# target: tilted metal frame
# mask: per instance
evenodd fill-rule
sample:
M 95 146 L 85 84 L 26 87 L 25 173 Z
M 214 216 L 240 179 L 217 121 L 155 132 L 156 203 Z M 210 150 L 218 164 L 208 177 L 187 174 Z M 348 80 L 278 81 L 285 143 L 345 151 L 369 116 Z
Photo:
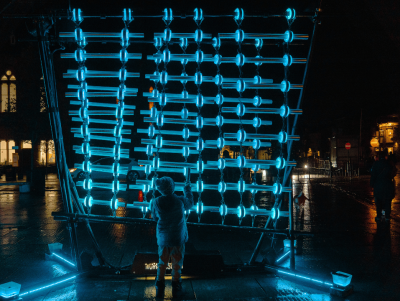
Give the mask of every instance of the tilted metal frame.
M 237 226 L 223 225 L 226 214 L 236 214 L 240 224 L 244 216 L 251 215 L 253 220 L 256 215 L 269 216 L 264 229 L 252 228 L 263 233 L 249 262 L 253 262 L 264 233 L 281 233 L 290 237 L 293 243 L 294 236 L 302 233 L 293 231 L 292 210 L 292 199 L 290 195 L 289 212 L 285 212 L 283 216 L 289 216 L 290 231 L 266 229 L 271 220 L 277 220 L 282 200 L 281 193 L 286 192 L 291 193 L 291 187 L 286 187 L 291 168 L 296 164 L 290 161 L 290 152 L 292 141 L 300 138 L 294 134 L 297 118 L 297 114 L 301 113 L 300 106 L 313 39 L 311 39 L 309 55 L 307 59 L 292 58 L 288 52 L 283 58 L 245 57 L 241 52 L 241 43 L 246 39 L 253 39 L 259 54 L 263 39 L 281 39 L 288 43 L 295 39 L 307 39 L 307 35 L 291 33 L 290 26 L 295 18 L 295 10 L 289 9 L 282 15 L 288 22 L 289 28 L 284 34 L 253 34 L 245 33 L 239 28 L 244 18 L 243 10 L 236 9 L 233 17 L 238 27 L 235 33 L 221 34 L 211 40 L 217 55 L 202 54 L 199 43 L 212 36 L 203 33 L 200 26 L 205 17 L 201 9 L 196 9 L 193 16 L 198 28 L 195 33 L 174 33 L 168 27 L 174 17 L 171 9 L 165 9 L 163 19 L 167 27 L 163 33 L 155 34 L 154 44 L 158 51 L 155 55 L 147 57 L 156 62 L 157 68 L 156 73 L 145 76 L 149 79 L 161 84 L 162 92 L 155 89 L 153 93 L 143 93 L 149 100 L 158 102 L 162 110 L 141 111 L 142 114 L 151 116 L 143 119 L 156 125 L 157 129 L 152 125 L 147 129 L 139 129 L 137 133 L 146 133 L 150 137 L 141 141 L 148 146 L 134 150 L 147 152 L 148 159 L 139 163 L 145 165 L 142 170 L 148 175 L 154 170 L 156 173 L 152 180 L 138 180 L 134 187 L 142 190 L 147 193 L 155 190 L 154 180 L 159 172 L 178 172 L 187 175 L 188 169 L 199 174 L 199 179 L 190 185 L 199 195 L 199 200 L 192 210 L 198 214 L 198 223 L 204 210 L 221 214 L 221 225 L 208 226 L 235 228 L 250 228 Z M 119 184 L 118 174 L 128 172 L 119 167 L 119 158 L 130 154 L 121 148 L 121 143 L 130 142 L 129 139 L 122 138 L 122 134 L 130 134 L 121 125 L 133 125 L 123 121 L 123 114 L 133 114 L 134 106 L 124 105 L 125 96 L 135 96 L 138 89 L 125 87 L 125 78 L 131 76 L 139 76 L 139 73 L 128 72 L 125 67 L 127 59 L 139 59 L 142 54 L 131 54 L 126 51 L 131 38 L 143 38 L 143 34 L 130 33 L 126 26 L 133 20 L 131 9 L 124 9 L 122 17 L 125 26 L 120 33 L 85 33 L 79 28 L 83 18 L 80 9 L 73 9 L 72 20 L 77 25 L 74 33 L 60 33 L 60 37 L 73 37 L 79 46 L 74 54 L 62 54 L 63 58 L 74 58 L 79 66 L 77 70 L 68 70 L 64 77 L 78 79 L 79 85 L 68 85 L 77 92 L 67 93 L 66 97 L 77 97 L 79 100 L 72 100 L 70 105 L 80 105 L 79 111 L 70 111 L 70 115 L 79 115 L 72 120 L 83 122 L 81 128 L 72 129 L 76 137 L 84 138 L 82 146 L 74 146 L 74 151 L 85 155 L 84 163 L 77 165 L 86 171 L 86 179 L 82 182 L 77 182 L 88 192 L 84 199 L 79 198 L 66 164 L 59 117 L 52 59 L 49 55 L 48 44 L 40 39 L 47 34 L 42 29 L 39 41 L 47 97 L 49 104 L 53 138 L 56 144 L 57 164 L 65 209 L 65 214 L 55 214 L 57 219 L 67 218 L 72 226 L 76 220 L 85 221 L 90 233 L 89 221 L 95 221 L 100 218 L 90 215 L 91 205 L 109 205 L 114 212 L 114 217 L 104 218 L 102 222 L 128 222 L 115 215 L 116 209 L 121 206 L 142 210 L 144 218 L 150 202 L 127 204 L 119 202 L 116 196 L 119 190 L 126 190 L 126 185 Z M 254 195 L 258 191 L 272 191 L 276 196 L 276 201 L 272 210 L 258 209 L 254 200 L 251 208 L 244 208 L 242 200 L 238 208 L 228 208 L 224 201 L 223 193 L 229 189 L 238 190 L 241 198 L 244 191 L 249 189 Z M 280 84 L 275 84 L 270 80 L 262 79 L 258 73 L 252 79 L 242 78 L 241 66 L 245 63 L 252 63 L 259 66 L 264 63 L 283 63 L 285 70 L 285 77 Z M 243 146 L 252 146 L 256 149 L 269 144 L 265 140 L 279 140 L 281 145 L 288 142 L 288 152 L 285 161 L 283 151 L 276 160 L 247 160 L 243 155 Z M 256 185 L 254 176 L 251 184 L 244 183 L 243 168 L 251 166 L 255 172 L 266 165 L 274 165 L 285 174 L 279 172 L 276 183 L 272 186 Z M 122 48 L 119 54 L 88 54 L 83 50 L 90 38 L 120 38 Z M 202 150 L 207 147 L 222 150 L 223 145 L 240 145 L 241 153 L 237 160 L 220 158 L 216 161 L 204 163 L 201 157 Z M 84 65 L 85 59 L 102 58 L 119 59 L 123 65 L 119 71 L 101 71 L 87 70 Z M 282 118 L 282 131 L 277 134 L 257 134 L 258 127 L 269 122 L 259 118 L 257 114 L 279 114 Z M 284 94 L 284 102 L 279 109 L 260 107 L 263 103 L 270 104 L 258 95 L 259 89 L 280 89 Z M 293 63 L 307 63 L 302 84 L 290 84 L 287 78 L 287 68 Z M 86 77 L 119 77 L 120 87 L 94 87 L 86 84 Z M 218 52 L 221 45 L 221 39 L 236 39 L 239 54 L 235 57 L 221 57 Z M 221 207 L 204 206 L 200 194 L 205 189 L 217 190 L 221 196 Z M 221 170 L 221 181 L 218 185 L 204 184 L 201 178 L 202 171 L 207 168 Z M 95 168 L 112 173 L 114 177 L 113 184 L 91 182 L 90 173 Z M 111 201 L 93 200 L 90 194 L 91 187 L 109 188 L 114 192 Z M 239 78 L 223 78 L 219 70 L 220 63 L 235 63 L 239 69 Z M 240 178 L 238 183 L 224 183 L 223 169 L 227 166 L 234 166 L 240 168 Z M 115 161 L 112 166 L 91 166 L 89 156 L 93 154 L 114 157 Z M 202 141 L 201 130 L 204 126 L 217 126 L 219 130 L 218 139 L 214 141 Z M 115 109 L 115 121 L 90 118 L 91 115 L 111 115 L 110 111 L 88 111 L 88 105 Z M 219 112 L 214 121 L 201 116 L 201 107 L 215 103 L 219 106 Z M 301 89 L 297 108 L 291 110 L 287 105 L 289 88 Z M 183 85 L 183 94 L 165 94 L 165 86 L 169 81 L 181 81 Z M 214 82 L 218 88 L 218 96 L 202 96 L 200 86 L 205 82 Z M 169 75 L 167 71 L 167 63 L 184 59 L 182 75 Z M 217 66 L 218 71 L 215 77 L 202 75 L 200 69 L 202 62 L 211 62 Z M 183 154 L 185 162 L 171 162 L 160 160 L 160 154 L 178 152 Z M 90 98 L 103 96 L 115 96 L 120 100 L 118 105 L 87 101 Z M 79 270 L 78 246 L 75 227 L 70 226 L 71 242 Z M 178 38 L 184 54 L 171 54 L 167 44 Z M 240 125 L 237 133 L 222 133 L 221 128 L 223 122 Z M 90 141 L 96 139 L 114 142 L 114 147 L 107 148 L 91 146 Z M 179 133 L 162 129 L 163 124 L 178 123 L 183 125 L 183 131 Z M 189 95 L 185 90 L 185 83 L 192 80 L 198 87 L 198 95 Z M 93 128 L 88 128 L 89 122 L 115 124 L 114 130 Z M 165 106 L 170 102 L 178 102 L 183 104 L 182 112 L 165 111 Z M 185 54 L 188 39 L 194 39 L 198 46 L 196 54 Z M 198 66 L 196 74 L 189 76 L 185 73 L 185 65 L 193 60 Z M 239 94 L 237 98 L 223 98 L 222 93 L 223 89 L 236 89 Z M 187 163 L 187 158 L 191 152 L 190 147 L 197 149 L 198 163 Z M 255 99 L 244 99 L 241 93 L 246 89 L 255 89 Z M 163 140 L 161 135 L 181 135 L 184 141 Z M 197 113 L 190 113 L 184 104 L 193 103 L 199 108 Z M 247 133 L 243 128 L 243 124 L 253 124 L 256 133 Z M 289 114 L 296 114 L 291 133 L 287 118 Z M 236 113 L 238 119 L 224 119 L 221 113 Z M 241 119 L 245 113 L 254 113 L 256 117 L 252 120 Z M 223 102 L 239 103 L 236 108 L 222 106 Z M 100 249 L 91 233 L 98 255 L 102 258 Z M 197 142 L 187 142 L 189 136 L 195 134 Z M 198 133 L 188 131 L 191 124 L 198 128 Z M 176 183 L 177 190 L 182 190 L 185 183 Z M 182 150 L 167 148 L 169 146 L 182 146 Z M 158 65 L 164 62 L 164 70 L 159 72 Z M 73 203 L 79 214 L 73 214 Z M 294 267 L 294 251 L 290 265 Z M 246 107 L 246 103 L 253 103 L 254 107 Z M 182 118 L 169 118 L 168 115 L 177 116 Z M 132 223 L 142 222 L 132 218 Z M 149 222 L 145 219 L 140 219 L 144 224 Z M 162 54 L 160 50 L 163 45 L 165 49 Z M 246 139 L 255 139 L 248 143 Z M 197 116 L 191 120 L 189 116 Z

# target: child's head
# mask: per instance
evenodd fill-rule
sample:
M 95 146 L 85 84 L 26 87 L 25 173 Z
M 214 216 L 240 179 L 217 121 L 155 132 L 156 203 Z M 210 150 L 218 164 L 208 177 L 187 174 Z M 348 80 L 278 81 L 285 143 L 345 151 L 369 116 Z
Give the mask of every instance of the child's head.
M 156 180 L 156 187 L 159 192 L 163 195 L 168 195 L 173 194 L 175 188 L 175 184 L 173 180 L 169 177 L 165 176 L 161 178 Z

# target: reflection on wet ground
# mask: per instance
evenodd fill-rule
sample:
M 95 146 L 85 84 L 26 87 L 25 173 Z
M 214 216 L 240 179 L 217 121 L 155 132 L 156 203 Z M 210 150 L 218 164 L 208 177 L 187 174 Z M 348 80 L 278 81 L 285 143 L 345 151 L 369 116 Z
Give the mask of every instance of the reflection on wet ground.
M 400 241 L 399 220 L 395 218 L 391 225 L 382 224 L 378 225 L 374 222 L 375 213 L 367 175 L 351 181 L 341 178 L 301 179 L 301 183 L 293 179 L 293 195 L 298 195 L 301 190 L 306 197 L 304 205 L 294 209 L 296 229 L 315 233 L 314 237 L 299 237 L 297 241 L 296 270 L 328 280 L 332 271 L 342 271 L 352 274 L 356 292 L 346 300 L 397 300 L 393 296 L 399 296 Z M 19 194 L 17 187 L 0 186 L 0 235 L 1 239 L 0 260 L 1 264 L 0 283 L 14 281 L 26 285 L 66 274 L 68 270 L 57 262 L 43 261 L 48 243 L 60 242 L 69 247 L 69 237 L 65 222 L 54 222 L 50 212 L 63 210 L 57 178 L 53 175 L 45 182 L 48 189 L 43 196 Z M 249 274 L 239 273 L 211 279 L 204 278 L 184 280 L 184 287 L 189 293 L 186 300 L 337 300 L 330 297 L 327 291 L 319 288 L 310 288 L 264 272 Z M 156 251 L 155 226 L 105 224 L 91 224 L 100 246 L 108 261 L 117 266 L 130 265 L 136 251 Z M 134 300 L 153 299 L 155 294 L 153 280 L 144 281 L 134 280 L 101 280 L 79 279 L 73 284 L 61 290 L 52 290 L 37 300 L 92 300 L 96 299 L 119 300 Z M 213 230 L 190 226 L 188 247 L 200 250 L 219 250 L 226 265 L 247 263 L 260 235 L 243 231 Z M 80 250 L 93 251 L 89 237 L 82 225 L 78 225 Z M 274 200 L 272 195 L 257 193 L 256 202 L 259 207 L 270 209 Z M 214 195 L 203 193 L 202 198 L 207 205 L 220 205 L 219 194 Z M 138 191 L 121 192 L 121 201 L 131 202 L 137 199 Z M 225 202 L 233 207 L 239 204 L 238 194 L 233 192 L 225 195 Z M 119 208 L 116 215 L 141 217 L 141 212 Z M 105 206 L 93 207 L 92 213 L 111 215 L 111 210 Z M 201 221 L 220 223 L 219 215 L 204 214 Z M 262 255 L 271 247 L 271 239 L 264 239 L 261 249 Z M 393 214 L 399 215 L 398 194 L 393 204 Z M 243 197 L 244 206 L 249 207 L 252 201 L 250 193 Z M 109 199 L 102 191 L 94 191 L 94 198 Z M 286 218 L 281 218 L 279 228 L 287 228 L 288 222 Z M 233 216 L 225 223 L 238 225 L 237 217 Z M 167 285 L 167 297 L 171 299 L 171 286 Z M 251 218 L 243 220 L 243 225 L 251 225 Z M 266 223 L 260 218 L 256 222 L 259 227 Z M 282 260 L 282 266 L 288 267 L 288 260 Z M 193 214 L 192 221 L 198 220 Z

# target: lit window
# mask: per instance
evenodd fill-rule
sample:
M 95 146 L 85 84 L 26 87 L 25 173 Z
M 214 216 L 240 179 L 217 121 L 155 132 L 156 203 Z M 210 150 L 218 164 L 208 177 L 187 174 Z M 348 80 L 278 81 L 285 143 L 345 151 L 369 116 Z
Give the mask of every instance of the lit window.
M 49 140 L 48 143 L 48 154 L 47 159 L 49 164 L 55 164 L 55 147 L 54 142 L 53 140 Z
M 55 164 L 55 156 L 54 141 L 52 140 L 47 141 L 43 140 L 40 141 L 39 152 L 39 164 L 43 165 L 54 164 Z
M 16 85 L 15 83 L 11 83 L 11 81 L 16 81 L 16 77 L 10 74 L 12 74 L 10 70 L 8 70 L 5 75 L 2 76 L 1 81 L 2 81 L 1 86 L 1 101 L 0 112 L 16 112 Z
M 13 158 L 12 157 L 13 153 L 15 153 L 15 149 L 12 148 L 15 146 L 15 141 L 13 140 L 9 140 L 8 143 L 8 161 L 11 165 L 12 163 Z
M 7 142 L 3 140 L 1 141 L 0 142 L 0 164 L 2 165 L 6 164 L 7 160 Z
M 1 112 L 6 112 L 8 109 L 8 84 L 4 83 L 2 83 L 1 88 Z
M 23 140 L 22 147 L 24 149 L 31 149 L 32 147 L 32 145 L 31 140 L 25 140 L 24 142 Z
M 39 157 L 39 164 L 46 165 L 47 161 L 46 158 L 47 148 L 47 144 L 45 140 L 41 140 L 40 142 Z

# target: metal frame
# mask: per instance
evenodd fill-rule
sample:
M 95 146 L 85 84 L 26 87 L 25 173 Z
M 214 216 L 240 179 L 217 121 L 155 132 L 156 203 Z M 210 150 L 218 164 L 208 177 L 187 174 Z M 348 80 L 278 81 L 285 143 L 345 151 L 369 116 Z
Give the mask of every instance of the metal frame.
M 49 41 L 47 33 L 48 28 L 44 28 L 44 16 L 20 15 L 6 15 L 2 18 L 33 18 L 38 20 L 37 25 L 39 51 L 40 55 L 44 83 L 52 133 L 52 137 L 55 143 L 56 149 L 57 167 L 65 213 L 52 212 L 55 220 L 66 220 L 68 223 L 68 228 L 70 235 L 72 259 L 73 257 L 77 264 L 78 271 L 82 270 L 79 254 L 79 249 L 76 228 L 76 223 L 84 221 L 86 222 L 90 231 L 89 221 L 96 222 L 101 222 L 134 224 L 137 223 L 152 224 L 152 221 L 143 219 L 112 217 L 100 217 L 88 214 L 88 215 L 74 213 L 73 202 L 74 196 L 70 186 L 71 182 L 69 171 L 67 167 L 58 104 L 53 61 L 52 55 L 49 48 Z M 288 236 L 291 240 L 291 245 L 290 268 L 295 269 L 294 244 L 294 240 L 296 236 L 312 236 L 312 234 L 299 231 L 294 231 L 293 218 L 293 203 L 292 192 L 289 192 L 289 231 L 267 229 L 269 223 L 272 219 L 269 217 L 264 228 L 209 224 L 199 223 L 186 223 L 199 226 L 203 226 L 221 228 L 244 229 L 249 231 L 262 233 L 250 259 L 250 263 L 253 263 L 258 253 L 265 234 L 270 235 L 274 234 Z M 300 15 L 296 17 L 300 17 L 312 18 L 314 22 L 314 26 L 312 35 L 305 69 L 303 79 L 303 87 L 305 83 L 315 34 L 317 12 L 313 15 Z M 284 173 L 283 185 L 285 185 L 293 167 L 286 167 Z M 85 18 L 121 18 L 121 16 L 85 16 Z M 285 17 L 282 15 L 262 15 L 258 16 L 245 16 L 248 17 L 260 17 L 264 18 L 275 17 Z M 294 135 L 298 116 L 296 115 L 293 123 L 291 134 Z M 304 88 L 302 88 L 300 94 L 297 105 L 298 110 L 301 104 Z M 288 141 L 288 151 L 287 160 L 289 161 L 291 148 L 293 141 Z M 134 16 L 140 18 L 158 18 L 163 16 L 158 15 L 156 16 Z M 70 18 L 69 12 L 65 15 L 57 15 L 58 18 Z M 233 17 L 233 15 L 218 16 L 210 15 L 204 17 Z M 182 18 L 191 17 L 191 15 L 179 15 L 174 18 Z M 150 43 L 150 41 L 142 41 L 145 43 Z M 78 208 L 80 204 L 75 204 Z M 97 244 L 98 253 L 100 251 Z

